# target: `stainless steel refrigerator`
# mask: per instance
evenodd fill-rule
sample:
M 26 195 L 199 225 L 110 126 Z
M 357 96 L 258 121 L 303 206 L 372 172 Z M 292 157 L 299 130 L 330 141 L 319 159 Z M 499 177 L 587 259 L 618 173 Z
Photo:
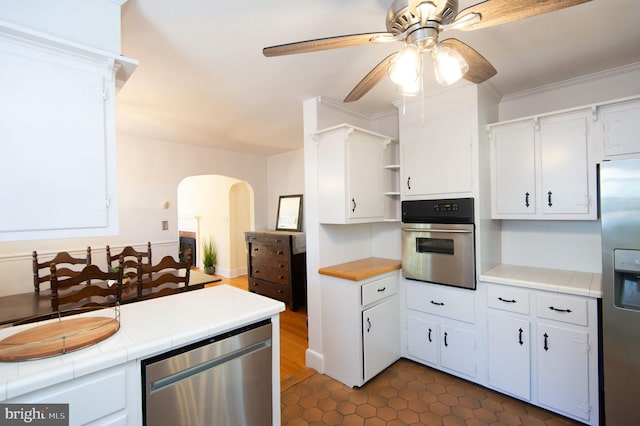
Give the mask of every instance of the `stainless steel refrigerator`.
M 621 426 L 628 425 L 637 425 L 640 420 L 640 222 L 640 159 L 629 159 L 603 162 L 600 169 L 600 197 L 603 259 L 602 342 L 604 391 L 604 410 L 607 425 Z

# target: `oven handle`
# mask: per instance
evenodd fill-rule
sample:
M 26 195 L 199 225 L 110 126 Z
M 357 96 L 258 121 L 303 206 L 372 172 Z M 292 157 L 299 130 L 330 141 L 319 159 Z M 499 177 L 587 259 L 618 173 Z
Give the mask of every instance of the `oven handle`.
M 470 230 L 450 229 L 430 229 L 408 228 L 402 228 L 403 233 L 404 232 L 409 232 L 432 233 L 471 233 L 474 231 Z

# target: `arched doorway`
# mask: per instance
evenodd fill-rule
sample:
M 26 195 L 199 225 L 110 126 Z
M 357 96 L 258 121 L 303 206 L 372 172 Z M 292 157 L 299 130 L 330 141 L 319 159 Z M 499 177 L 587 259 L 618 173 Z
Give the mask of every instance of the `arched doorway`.
M 182 180 L 178 186 L 177 202 L 178 218 L 178 228 L 180 235 L 193 235 L 196 246 L 196 266 L 202 268 L 202 241 L 210 237 L 214 240 L 218 254 L 217 259 L 216 274 L 226 277 L 234 277 L 246 273 L 246 246 L 244 240 L 244 232 L 254 229 L 254 196 L 252 187 L 246 182 L 230 177 L 218 175 L 189 176 Z

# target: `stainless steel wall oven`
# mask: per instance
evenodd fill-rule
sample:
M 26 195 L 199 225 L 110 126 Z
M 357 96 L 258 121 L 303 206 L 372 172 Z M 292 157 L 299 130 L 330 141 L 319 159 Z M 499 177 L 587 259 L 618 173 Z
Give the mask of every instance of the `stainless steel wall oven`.
M 404 278 L 476 290 L 475 257 L 474 198 L 454 199 L 422 200 L 406 200 L 402 202 L 402 270 Z

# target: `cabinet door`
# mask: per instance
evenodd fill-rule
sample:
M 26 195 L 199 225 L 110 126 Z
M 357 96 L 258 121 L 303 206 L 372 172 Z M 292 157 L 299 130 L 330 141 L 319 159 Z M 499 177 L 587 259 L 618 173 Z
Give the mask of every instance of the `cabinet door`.
M 640 139 L 636 136 L 640 134 L 640 101 L 634 100 L 632 101 L 609 105 L 600 108 L 599 119 L 603 131 L 604 143 L 604 156 L 616 158 L 615 156 L 636 154 L 640 153 Z
M 488 346 L 488 381 L 491 386 L 530 401 L 530 376 L 531 372 L 530 359 L 530 325 L 527 320 L 489 313 L 488 318 L 487 342 Z
M 439 343 L 438 339 L 439 335 L 436 322 L 413 316 L 409 316 L 407 320 L 407 350 L 409 355 L 420 359 L 433 366 L 438 365 L 438 353 Z
M 522 122 L 496 127 L 492 130 L 492 201 L 493 218 L 499 218 L 503 215 L 532 215 L 536 213 L 535 190 L 535 137 L 533 121 Z
M 588 333 L 546 324 L 539 323 L 537 327 L 537 346 L 536 350 L 538 367 L 537 382 L 539 403 L 553 409 L 573 415 L 585 420 L 589 420 L 590 408 L 589 381 L 589 365 L 588 354 L 590 348 L 589 344 Z
M 447 136 L 413 141 L 402 145 L 404 181 L 402 183 L 402 194 L 406 196 L 417 195 L 430 195 L 464 193 L 471 192 L 473 188 L 472 177 L 472 138 L 470 133 L 460 133 Z
M 475 377 L 475 362 L 476 358 L 475 349 L 475 334 L 469 330 L 454 326 L 440 324 L 440 358 L 442 367 L 455 371 L 469 377 Z
M 348 141 L 348 188 L 347 217 L 351 219 L 377 218 L 384 219 L 383 170 L 383 143 L 353 135 Z
M 397 297 L 393 297 L 362 312 L 363 336 L 364 372 L 364 381 L 367 381 L 383 370 L 394 362 L 399 358 L 400 350 L 399 335 L 398 331 L 400 327 L 399 322 L 398 300 Z
M 586 117 L 582 116 L 562 117 L 552 117 L 540 120 L 539 138 L 540 142 L 542 209 L 543 214 L 584 214 L 589 212 L 589 194 L 587 170 L 588 162 L 587 126 Z

